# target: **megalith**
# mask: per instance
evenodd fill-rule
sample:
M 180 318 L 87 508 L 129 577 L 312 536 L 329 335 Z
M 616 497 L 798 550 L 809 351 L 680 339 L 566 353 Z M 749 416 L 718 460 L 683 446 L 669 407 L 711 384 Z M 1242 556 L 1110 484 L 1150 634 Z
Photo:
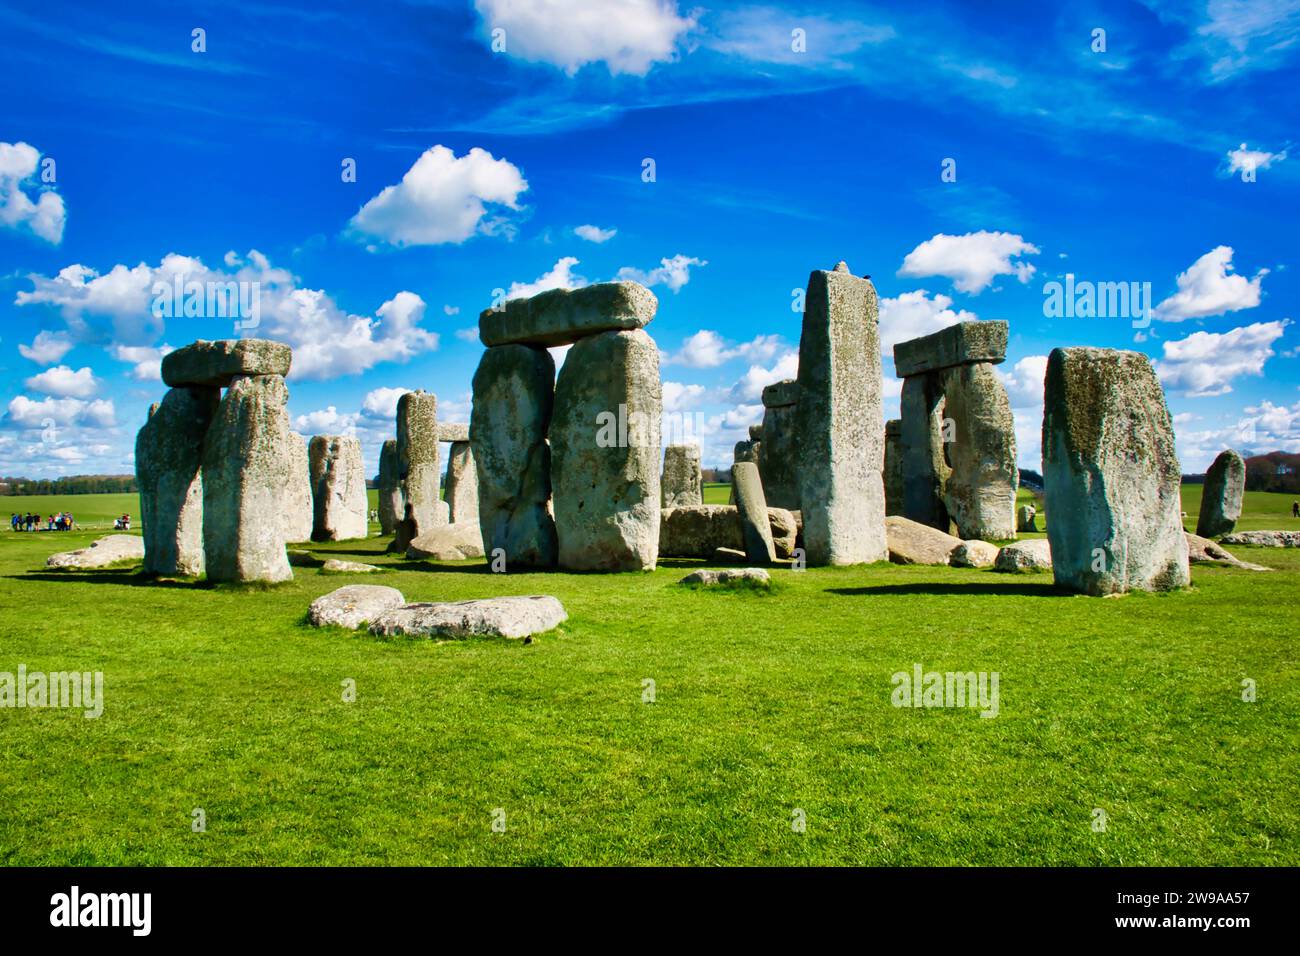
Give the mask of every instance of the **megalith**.
M 478 479 L 471 443 L 467 440 L 456 440 L 450 444 L 445 492 L 450 523 L 472 522 L 477 525 L 479 521 Z
M 1180 501 L 1181 472 L 1165 396 L 1149 358 L 1143 353 L 1097 348 L 1057 348 L 1050 354 L 1047 367 L 1042 437 L 1045 507 L 1050 517 L 1047 529 L 1056 584 L 1092 596 L 1120 593 L 1133 589 L 1169 590 L 1189 583 L 1188 542 L 1181 524 Z
M 397 523 L 405 515 L 405 503 L 401 485 L 396 439 L 390 439 L 383 442 L 380 453 L 377 481 L 377 509 L 382 535 L 394 534 Z
M 288 374 L 291 365 L 292 353 L 290 346 L 279 342 L 252 338 L 244 339 L 208 341 L 200 340 L 167 353 L 161 360 L 161 375 L 165 384 L 172 387 L 189 386 L 227 387 L 239 375 L 276 375 L 282 378 Z
M 963 539 L 1002 540 L 1016 537 L 1015 512 L 1019 475 L 1016 453 L 1015 424 L 1007 393 L 991 364 L 981 362 L 947 368 L 942 375 L 946 417 L 952 422 L 952 432 L 946 445 L 948 463 L 951 469 L 944 487 L 945 508 Z
M 1212 463 L 1206 474 L 1196 532 L 1198 536 L 1209 538 L 1231 533 L 1241 513 L 1245 487 L 1246 467 L 1242 456 L 1234 450 L 1229 449 L 1220 453 Z
M 769 522 L 767 505 L 758 466 L 751 462 L 739 462 L 732 466 L 732 481 L 736 492 L 737 506 L 741 523 L 746 560 L 757 563 L 773 563 L 776 555 Z
M 479 518 L 484 550 L 490 559 L 498 549 L 504 555 L 507 568 L 518 566 L 546 568 L 555 566 L 557 552 L 556 526 L 550 508 L 551 486 L 551 453 L 547 438 L 553 412 L 555 364 L 547 349 L 522 345 L 503 345 L 486 348 L 474 377 L 470 441 L 478 478 Z
M 149 418 L 136 437 L 135 466 L 141 504 L 145 572 L 151 574 L 197 576 L 204 573 L 202 460 L 204 440 L 220 401 L 219 389 L 207 386 L 173 387 L 152 410 Z
M 799 510 L 799 461 L 797 423 L 798 386 L 796 380 L 784 380 L 765 387 L 761 393 L 764 410 L 757 461 L 769 507 Z
M 609 331 L 641 329 L 654 318 L 658 302 L 656 296 L 647 288 L 633 281 L 618 281 L 590 285 L 575 289 L 553 289 L 530 297 L 510 300 L 499 307 L 481 312 L 479 324 L 480 339 L 487 347 L 514 344 L 549 347 L 570 344 L 581 338 Z
M 809 565 L 851 564 L 884 560 L 888 554 L 884 524 L 882 379 L 876 291 L 870 280 L 853 276 L 843 261 L 832 271 L 814 271 L 808 280 L 799 354 L 797 425 L 799 452 L 799 484 L 805 546 Z
M 887 516 L 903 516 L 903 476 L 901 430 L 901 419 L 886 420 L 884 462 L 882 470 Z
M 653 570 L 657 561 L 660 506 L 660 436 L 662 405 L 657 346 L 648 334 L 640 328 L 628 331 L 606 331 L 580 338 L 570 349 L 556 384 L 551 435 L 551 469 L 559 565 L 567 570 L 594 571 Z
M 284 511 L 284 533 L 286 542 L 305 542 L 311 539 L 314 523 L 314 505 L 308 448 L 305 439 L 293 432 L 291 450 L 292 464 Z
M 314 507 L 314 522 L 311 537 L 313 541 L 335 541 L 365 538 L 368 532 L 368 503 L 360 441 L 352 436 L 319 435 L 313 437 L 309 445 L 310 468 Z
M 944 489 L 950 472 L 944 449 L 944 398 L 938 379 L 925 375 L 904 378 L 900 401 L 900 440 L 903 497 L 901 515 L 913 521 L 947 532 L 951 523 L 944 496 Z
M 418 390 L 403 394 L 398 401 L 396 418 L 398 466 L 407 511 L 414 524 L 410 530 L 412 537 L 417 537 L 438 525 L 446 523 L 446 510 L 440 495 L 441 472 L 436 411 L 437 399 L 433 393 Z
M 691 443 L 665 446 L 661 484 L 661 506 L 666 509 L 684 506 L 702 505 L 701 448 Z

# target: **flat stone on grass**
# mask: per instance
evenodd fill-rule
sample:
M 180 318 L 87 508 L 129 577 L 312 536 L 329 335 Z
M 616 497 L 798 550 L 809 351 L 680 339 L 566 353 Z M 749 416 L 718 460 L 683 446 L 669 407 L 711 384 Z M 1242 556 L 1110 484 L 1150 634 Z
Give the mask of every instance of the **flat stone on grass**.
M 389 611 L 371 623 L 370 632 L 378 636 L 409 636 L 454 638 L 487 637 L 524 638 L 551 630 L 567 619 L 567 613 L 558 599 L 543 595 L 502 597 L 454 602 L 407 604 Z
M 1001 572 L 1023 572 L 1052 570 L 1052 556 L 1048 539 L 1025 539 L 1008 545 L 1000 549 L 994 564 L 994 570 Z
M 383 569 L 373 565 L 336 559 L 327 559 L 321 568 L 321 573 L 332 574 L 359 573 L 367 573 L 376 572 Z
M 721 570 L 703 569 L 687 575 L 680 580 L 678 584 L 689 585 L 697 585 L 705 587 L 744 588 L 756 588 L 769 589 L 771 585 L 770 573 L 762 568 L 744 568 L 742 569 L 725 569 Z
M 333 625 L 350 629 L 357 629 L 364 623 L 378 619 L 386 612 L 403 605 L 406 601 L 401 592 L 391 587 L 371 585 L 346 585 L 318 598 L 310 606 L 308 616 L 310 623 L 316 626 Z
M 142 537 L 131 535 L 117 534 L 107 536 L 94 541 L 87 548 L 51 555 L 46 562 L 46 568 L 74 570 L 99 568 L 122 561 L 142 561 L 144 557 L 144 542 Z

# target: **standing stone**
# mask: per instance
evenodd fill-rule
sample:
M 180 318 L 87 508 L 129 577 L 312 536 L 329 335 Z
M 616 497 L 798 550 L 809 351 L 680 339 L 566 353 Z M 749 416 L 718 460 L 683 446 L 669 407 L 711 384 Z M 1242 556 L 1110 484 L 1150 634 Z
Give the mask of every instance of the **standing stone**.
M 665 447 L 661 488 L 661 506 L 666 509 L 684 506 L 702 505 L 702 488 L 701 451 L 698 445 L 670 445 Z
M 560 567 L 570 570 L 653 570 L 657 561 L 660 503 L 660 436 L 662 405 L 657 346 L 645 331 L 609 331 L 579 339 L 570 349 L 556 384 L 554 420 L 551 427 L 552 479 Z
M 945 501 L 945 486 L 951 470 L 947 463 L 944 445 L 944 398 L 939 377 L 923 374 L 905 378 L 901 394 L 901 423 L 900 444 L 902 455 L 903 516 L 945 532 L 949 530 L 950 518 Z
M 285 407 L 289 393 L 280 375 L 236 376 L 219 405 L 205 445 L 203 461 L 203 536 L 208 581 L 220 582 L 278 582 L 293 578 L 285 550 L 283 512 L 294 466 L 293 434 Z
M 902 428 L 901 418 L 886 421 L 883 477 L 887 516 L 902 516 L 904 511 L 903 494 L 904 485 L 902 457 L 902 443 L 901 438 Z
M 154 409 L 136 437 L 135 464 L 141 504 L 144 547 L 144 572 L 153 574 L 198 576 L 204 572 L 203 532 L 203 485 L 201 473 L 204 440 L 221 398 L 216 387 L 173 387 Z
M 951 471 L 944 485 L 944 505 L 963 539 L 1002 540 L 1016 537 L 1015 512 L 1019 475 L 1017 463 L 1014 420 L 1006 391 L 990 363 L 975 363 L 946 369 L 942 374 L 946 418 L 953 422 L 947 456 Z
M 395 532 L 397 523 L 405 515 L 405 503 L 401 486 L 397 447 L 397 440 L 391 439 L 383 442 L 380 453 L 377 482 L 379 519 L 382 535 L 388 535 Z
M 479 520 L 478 480 L 471 444 L 466 440 L 452 442 L 450 447 L 446 487 L 446 498 L 449 508 L 450 523 L 470 522 L 477 525 Z
M 404 491 L 406 510 L 414 524 L 410 532 L 412 539 L 438 525 L 447 523 L 445 507 L 441 502 L 440 485 L 441 480 L 436 412 L 437 400 L 434 394 L 420 390 L 400 396 L 397 407 L 397 446 L 399 469 Z M 404 551 L 408 541 L 401 546 Z
M 1026 504 L 1020 507 L 1017 512 L 1017 532 L 1037 532 L 1037 528 L 1035 522 L 1037 512 L 1035 506 Z
M 736 494 L 743 535 L 745 553 L 748 561 L 759 563 L 772 563 L 776 556 L 769 523 L 767 505 L 759 471 L 753 462 L 741 462 L 732 466 L 732 479 Z
M 1138 352 L 1093 348 L 1053 349 L 1047 367 L 1042 441 L 1048 533 L 1056 584 L 1096 596 L 1136 589 L 1165 590 L 1189 584 L 1188 545 L 1180 520 L 1180 472 L 1171 420 L 1161 386 L 1148 357 Z
M 852 276 L 842 261 L 833 272 L 813 271 L 808 282 L 800 346 L 798 415 L 800 498 L 808 563 L 814 565 L 862 563 L 886 559 L 888 553 L 884 524 L 882 379 L 876 290 L 869 280 Z
M 314 524 L 311 538 L 315 541 L 335 541 L 364 538 L 368 531 L 368 504 L 360 443 L 357 438 L 348 436 L 314 436 L 310 442 L 309 450 L 314 506 Z
M 1197 535 L 1209 538 L 1231 533 L 1241 514 L 1246 473 L 1245 461 L 1235 450 L 1228 449 L 1218 455 L 1207 472 L 1203 488 L 1202 501 L 1197 526 Z
M 799 460 L 797 422 L 797 383 L 793 380 L 786 380 L 764 387 L 762 394 L 764 416 L 761 428 L 762 441 L 757 461 L 769 506 L 795 510 L 799 510 Z
M 305 542 L 311 539 L 314 523 L 314 504 L 307 442 L 295 432 L 292 437 L 292 466 L 284 513 L 284 534 L 286 542 Z
M 473 381 L 473 406 L 470 435 L 478 479 L 479 517 L 483 546 L 489 558 L 498 549 L 504 553 L 508 570 L 518 565 L 546 568 L 555 566 L 557 551 L 555 523 L 549 508 L 551 493 L 551 454 L 546 435 L 552 418 L 555 365 L 548 350 L 519 345 L 489 347 L 482 356 Z

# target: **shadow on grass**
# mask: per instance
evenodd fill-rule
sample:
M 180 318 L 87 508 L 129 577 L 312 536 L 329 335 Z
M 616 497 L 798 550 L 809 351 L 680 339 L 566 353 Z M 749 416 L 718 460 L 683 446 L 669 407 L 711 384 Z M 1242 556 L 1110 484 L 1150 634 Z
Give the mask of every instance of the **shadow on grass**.
M 145 574 L 137 569 L 127 568 L 123 569 L 88 569 L 84 570 L 31 572 L 6 576 L 8 580 L 72 583 L 112 584 L 120 586 L 193 589 L 198 588 L 215 588 L 216 586 L 197 579 L 160 578 Z
M 1069 596 L 1073 593 L 1057 587 L 1050 577 L 1040 583 L 1018 581 L 965 583 L 923 582 L 825 589 L 829 593 L 847 596 L 862 596 L 900 594 L 973 596 L 982 595 L 1015 595 L 1035 597 L 1052 597 Z

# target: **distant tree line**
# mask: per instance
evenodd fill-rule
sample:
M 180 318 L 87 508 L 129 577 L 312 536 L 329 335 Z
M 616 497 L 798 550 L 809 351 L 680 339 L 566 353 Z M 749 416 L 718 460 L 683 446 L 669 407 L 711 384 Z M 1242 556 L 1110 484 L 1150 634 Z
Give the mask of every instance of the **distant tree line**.
M 30 479 L 23 477 L 0 477 L 0 495 L 22 496 L 45 495 L 65 495 L 119 493 L 133 493 L 138 491 L 135 477 L 131 475 L 78 475 L 46 479 Z
M 1245 458 L 1246 470 L 1245 488 L 1250 491 L 1266 491 L 1293 494 L 1300 493 L 1300 454 L 1291 454 L 1279 451 L 1253 457 Z
M 707 468 L 701 468 L 702 480 L 706 483 L 720 483 L 731 484 L 731 479 L 730 468 L 725 469 Z

